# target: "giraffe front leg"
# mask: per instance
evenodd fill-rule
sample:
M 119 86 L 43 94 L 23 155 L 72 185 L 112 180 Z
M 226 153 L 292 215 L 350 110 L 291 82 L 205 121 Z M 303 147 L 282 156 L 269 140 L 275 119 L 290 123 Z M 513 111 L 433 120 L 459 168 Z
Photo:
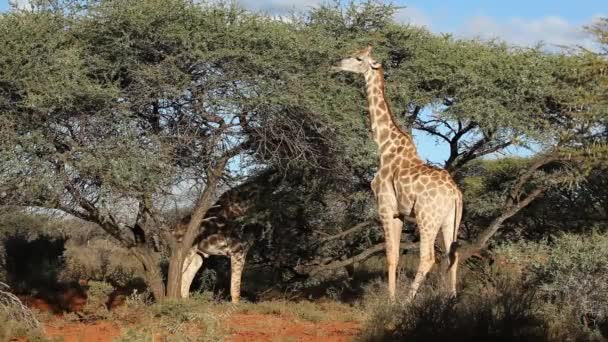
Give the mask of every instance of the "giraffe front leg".
M 389 299 L 394 302 L 396 295 L 397 271 L 400 253 L 400 240 L 403 223 L 398 219 L 394 219 L 394 214 L 386 215 L 382 220 L 382 223 L 385 234 L 385 243 L 388 271 L 388 283 Z
M 244 268 L 245 260 L 245 254 L 238 253 L 231 256 L 231 286 L 230 290 L 231 294 L 231 302 L 237 304 L 240 300 L 240 293 L 242 274 Z
M 193 247 L 189 252 L 184 261 L 182 269 L 181 290 L 181 298 L 189 298 L 189 291 L 193 280 L 195 276 L 198 271 L 202 266 L 203 262 L 203 258 L 197 253 L 197 248 Z

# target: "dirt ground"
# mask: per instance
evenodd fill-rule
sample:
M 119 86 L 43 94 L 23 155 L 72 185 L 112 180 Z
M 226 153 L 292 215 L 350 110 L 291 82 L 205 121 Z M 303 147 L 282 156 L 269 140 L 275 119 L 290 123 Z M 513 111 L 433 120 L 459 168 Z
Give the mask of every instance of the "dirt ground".
M 291 318 L 282 316 L 255 314 L 236 314 L 230 318 L 227 324 L 230 334 L 227 341 L 237 342 L 256 341 L 324 341 L 341 342 L 350 341 L 354 335 L 358 332 L 358 324 L 351 322 L 320 322 L 316 323 L 295 321 Z
M 264 341 L 301 341 L 306 342 L 311 341 L 345 342 L 351 340 L 358 331 L 358 324 L 350 322 L 322 322 L 316 323 L 295 321 L 291 318 L 271 315 L 255 314 L 236 314 L 228 320 L 225 327 L 229 333 L 225 341 L 235 342 Z M 121 335 L 122 331 L 120 327 L 109 322 L 102 321 L 89 324 L 76 323 L 63 325 L 59 327 L 46 325 L 44 329 L 46 336 L 51 338 L 60 337 L 66 342 L 110 342 Z
M 50 338 L 61 337 L 64 342 L 110 342 L 121 335 L 121 329 L 117 326 L 111 323 L 102 321 L 89 324 L 76 323 L 68 324 L 58 327 L 50 325 L 46 325 L 44 329 L 45 335 Z
M 319 341 L 344 342 L 352 340 L 359 330 L 359 324 L 355 322 L 331 321 L 310 322 L 296 319 L 287 315 L 251 313 L 234 313 L 223 322 L 223 330 L 227 332 L 226 341 L 236 342 L 263 341 Z M 57 311 L 57 304 L 62 308 L 79 309 L 87 299 L 80 294 L 71 294 L 62 296 L 61 300 L 51 304 L 42 298 L 22 298 L 28 306 L 53 314 L 53 318 L 45 323 L 44 328 L 45 335 L 50 338 L 59 338 L 66 342 L 109 342 L 120 336 L 126 328 L 109 321 L 100 321 L 89 323 L 68 322 L 61 319 L 61 315 Z

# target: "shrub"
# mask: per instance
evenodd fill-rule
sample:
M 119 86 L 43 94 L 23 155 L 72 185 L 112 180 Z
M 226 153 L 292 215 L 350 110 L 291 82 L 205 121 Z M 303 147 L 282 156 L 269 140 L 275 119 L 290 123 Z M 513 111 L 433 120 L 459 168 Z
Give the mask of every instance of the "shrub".
M 221 326 L 222 319 L 229 311 L 224 307 L 221 314 L 217 312 L 219 308 L 215 308 L 216 304 L 212 301 L 212 297 L 206 294 L 196 294 L 186 300 L 168 300 L 162 303 L 156 303 L 148 306 L 142 313 L 138 327 L 126 331 L 119 341 L 140 341 L 161 339 L 165 338 L 172 341 L 222 341 L 224 333 Z
M 86 304 L 84 305 L 82 315 L 83 313 L 85 320 L 106 319 L 110 317 L 110 312 L 107 306 L 110 294 L 114 291 L 114 287 L 108 283 L 95 281 L 91 281 L 88 285 L 89 285 Z
M 10 319 L 10 317 L 6 316 L 2 313 L 0 313 L 0 341 L 18 341 L 25 340 L 31 342 L 48 342 L 55 341 L 45 337 L 41 329 L 37 328 L 34 329 L 26 325 L 21 322 Z
M 588 235 L 565 234 L 557 238 L 551 249 L 547 262 L 533 265 L 532 269 L 546 299 L 555 305 L 572 308 L 574 316 L 593 334 L 600 334 L 608 322 L 608 233 L 602 233 L 594 232 Z
M 388 304 L 386 295 L 375 290 L 367 310 L 371 313 L 360 339 L 364 341 L 441 341 L 445 340 L 460 341 L 472 341 L 476 339 L 498 341 L 536 341 L 544 339 L 546 329 L 536 305 L 534 292 L 525 287 L 519 287 L 515 281 L 505 278 L 495 281 L 495 285 L 488 284 L 484 290 L 475 290 L 462 293 L 455 299 L 450 297 L 443 291 L 427 287 L 420 291 L 415 300 L 410 303 L 403 301 L 405 289 L 400 292 L 401 300 L 394 304 Z
M 384 285 L 375 285 L 369 290 L 365 300 L 366 310 L 371 314 L 360 339 L 368 341 L 417 340 L 430 341 L 448 339 L 460 341 L 479 339 L 498 341 L 606 341 L 608 326 L 608 234 L 595 232 L 589 235 L 564 234 L 550 242 L 518 242 L 501 246 L 495 250 L 495 262 L 491 265 L 480 264 L 473 270 L 463 268 L 460 292 L 457 299 L 450 299 L 431 285 L 426 285 L 411 304 L 388 304 Z M 399 295 L 403 296 L 407 289 L 399 289 Z
M 141 265 L 129 254 L 127 250 L 106 239 L 101 238 L 97 238 L 89 241 L 86 245 L 70 240 L 66 243 L 65 251 L 63 255 L 65 264 L 64 268 L 60 274 L 60 280 L 67 281 L 77 281 L 81 279 L 109 282 L 116 286 L 124 286 L 137 279 L 144 277 Z

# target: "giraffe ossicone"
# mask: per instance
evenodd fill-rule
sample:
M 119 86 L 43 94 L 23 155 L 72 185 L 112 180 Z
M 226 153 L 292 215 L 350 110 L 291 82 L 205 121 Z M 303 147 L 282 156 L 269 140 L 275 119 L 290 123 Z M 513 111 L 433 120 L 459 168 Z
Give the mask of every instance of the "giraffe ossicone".
M 384 67 L 371 56 L 372 46 L 367 47 L 340 61 L 332 70 L 351 72 L 365 76 L 368 107 L 373 138 L 378 147 L 379 161 L 378 170 L 371 184 L 376 201 L 378 213 L 384 229 L 388 270 L 388 288 L 390 300 L 395 300 L 397 267 L 400 253 L 400 241 L 403 224 L 401 217 L 405 215 L 415 218 L 420 234 L 420 259 L 416 275 L 411 284 L 408 299 L 414 298 L 418 289 L 435 262 L 434 244 L 440 230 L 445 250 L 449 261 L 448 271 L 449 291 L 455 297 L 458 261 L 457 244 L 458 229 L 462 215 L 462 194 L 455 182 L 446 170 L 428 165 L 420 159 L 411 136 L 400 129 L 393 116 L 385 96 Z

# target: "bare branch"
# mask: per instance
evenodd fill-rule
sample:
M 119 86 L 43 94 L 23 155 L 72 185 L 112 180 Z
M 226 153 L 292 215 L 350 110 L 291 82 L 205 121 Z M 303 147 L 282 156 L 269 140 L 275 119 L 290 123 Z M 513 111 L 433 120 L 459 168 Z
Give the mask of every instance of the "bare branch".
M 524 198 L 520 199 L 522 195 L 523 188 L 533 177 L 535 172 L 542 167 L 550 163 L 559 159 L 558 153 L 549 153 L 538 159 L 523 173 L 519 177 L 511 189 L 505 201 L 505 211 L 493 220 L 489 225 L 477 238 L 471 245 L 467 247 L 463 253 L 463 260 L 487 247 L 488 243 L 492 237 L 500 228 L 503 222 L 518 213 L 519 211 L 527 206 L 534 200 L 550 187 L 550 184 L 544 184 L 526 194 Z
M 449 143 L 451 142 L 450 138 L 447 136 L 437 131 L 436 127 L 428 127 L 424 125 L 428 122 L 424 122 L 423 124 L 418 124 L 416 128 L 416 129 L 421 130 L 435 136 L 439 137 Z
M 335 235 L 328 236 L 321 239 L 320 238 L 320 242 L 326 242 L 341 238 L 342 237 L 362 229 L 372 224 L 378 222 L 375 220 L 369 220 L 360 223 L 342 232 Z
M 304 269 L 300 270 L 312 276 L 325 271 L 333 270 L 348 266 L 358 262 L 362 262 L 375 254 L 380 252 L 385 249 L 385 243 L 379 243 L 354 256 L 344 260 L 335 261 L 328 264 L 320 265 L 308 270 Z M 400 250 L 412 250 L 418 248 L 418 245 L 414 243 L 400 243 Z
M 546 190 L 550 187 L 548 186 L 542 186 L 532 191 L 523 199 L 510 207 L 502 214 L 494 219 L 484 231 L 480 234 L 476 240 L 461 253 L 463 261 L 477 253 L 486 248 L 488 243 L 492 237 L 501 227 L 502 223 L 516 214 L 528 205 Z

